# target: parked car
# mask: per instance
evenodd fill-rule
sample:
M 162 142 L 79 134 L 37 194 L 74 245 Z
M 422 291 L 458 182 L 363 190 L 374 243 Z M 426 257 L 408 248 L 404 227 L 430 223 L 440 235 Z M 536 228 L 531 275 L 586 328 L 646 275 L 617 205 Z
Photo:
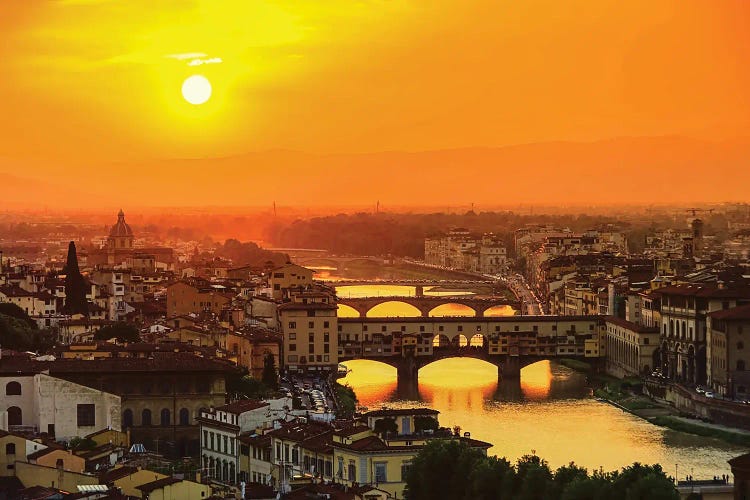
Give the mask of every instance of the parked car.
M 708 398 L 714 398 L 715 396 L 714 392 L 706 391 L 704 395 Z

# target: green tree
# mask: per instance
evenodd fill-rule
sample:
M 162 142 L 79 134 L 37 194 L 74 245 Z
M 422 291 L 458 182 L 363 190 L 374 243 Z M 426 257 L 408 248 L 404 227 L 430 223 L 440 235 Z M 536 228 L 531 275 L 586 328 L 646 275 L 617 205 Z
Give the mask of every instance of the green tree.
M 18 305 L 10 303 L 0 303 L 0 315 L 2 315 L 14 318 L 21 320 L 27 324 L 31 329 L 37 329 L 37 325 L 35 321 L 22 309 Z
M 571 462 L 568 465 L 562 466 L 557 469 L 554 474 L 554 491 L 553 498 L 560 498 L 563 492 L 569 484 L 577 480 L 588 479 L 588 473 L 586 469 L 578 466 Z
M 480 500 L 505 499 L 512 499 L 513 491 L 515 480 L 515 470 L 510 463 L 504 458 L 500 458 L 493 456 L 479 462 L 471 472 L 468 498 Z
M 456 440 L 432 440 L 426 445 L 413 460 L 406 476 L 406 484 L 404 495 L 407 500 L 430 500 L 438 498 L 465 499 L 471 498 L 472 488 L 472 472 L 487 458 L 479 451 L 471 448 Z
M 99 340 L 108 340 L 114 338 L 118 341 L 131 343 L 140 342 L 140 335 L 138 330 L 134 325 L 123 322 L 118 322 L 114 324 L 102 327 L 94 333 L 94 339 Z
M 262 375 L 262 380 L 264 384 L 268 387 L 275 390 L 278 386 L 278 376 L 275 364 L 275 359 L 272 353 L 267 352 L 264 357 L 264 363 Z
M 612 490 L 612 486 L 605 476 L 596 473 L 591 477 L 580 477 L 575 479 L 565 486 L 561 496 L 561 500 L 608 500 L 611 496 Z
M 79 268 L 75 244 L 72 240 L 69 244 L 67 258 L 67 262 L 64 270 L 65 274 L 65 294 L 66 294 L 64 311 L 68 314 L 79 314 L 88 315 L 88 306 L 86 296 L 86 284 Z
M 414 419 L 414 426 L 416 431 L 433 430 L 439 430 L 439 424 L 437 419 L 429 416 L 416 416 Z
M 381 434 L 392 433 L 396 433 L 398 429 L 397 423 L 394 419 L 390 418 L 382 418 L 375 421 L 374 428 L 374 432 Z
M 51 331 L 38 329 L 35 322 L 9 315 L 0 314 L 0 345 L 5 348 L 22 351 L 47 352 L 54 344 L 54 336 Z

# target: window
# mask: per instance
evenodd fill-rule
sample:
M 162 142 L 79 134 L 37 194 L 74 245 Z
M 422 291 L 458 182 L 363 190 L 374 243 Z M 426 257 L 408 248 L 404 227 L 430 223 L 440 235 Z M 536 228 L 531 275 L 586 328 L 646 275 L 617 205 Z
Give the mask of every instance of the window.
M 77 404 L 77 425 L 80 427 L 89 427 L 95 425 L 95 404 Z
M 308 328 L 313 329 L 315 326 L 314 321 L 309 321 L 308 324 Z
M 288 336 L 289 340 L 296 340 L 296 333 L 289 333 Z
M 289 355 L 288 358 L 288 362 L 292 363 L 296 363 L 298 360 L 298 356 L 296 355 Z
M 171 417 L 170 410 L 165 408 L 161 410 L 160 420 L 161 426 L 165 427 L 170 425 L 171 421 Z
M 290 321 L 288 324 L 289 329 L 295 329 L 296 327 L 296 322 L 294 321 Z
M 132 410 L 128 409 L 126 409 L 123 413 L 123 424 L 125 428 L 128 428 L 133 426 L 133 414 Z
M 289 351 L 291 352 L 296 351 L 296 344 L 292 343 L 290 343 L 289 346 Z
M 739 341 L 741 342 L 737 342 L 737 350 L 741 350 L 745 347 L 744 346 L 743 342 Z
M 736 364 L 736 370 L 739 371 L 744 371 L 745 369 L 745 361 L 743 360 L 738 360 Z
M 329 328 L 329 321 L 324 321 L 323 326 L 325 328 Z
M 330 348 L 328 343 L 324 344 L 324 353 L 328 353 L 330 352 Z
M 356 481 L 356 468 L 354 464 L 355 463 L 349 463 L 348 466 L 348 479 L 351 483 L 352 482 Z
M 141 424 L 143 426 L 150 426 L 151 424 L 151 412 L 149 409 L 145 409 L 142 411 Z
M 311 343 L 313 343 L 315 339 L 315 337 L 314 332 L 310 332 L 308 336 L 308 341 Z
M 329 333 L 324 333 L 324 342 L 328 342 L 330 341 L 330 337 Z
M 411 462 L 403 462 L 401 466 L 401 480 L 406 482 L 406 478 L 408 474 L 408 472 L 411 466 Z
M 22 393 L 21 385 L 20 383 L 15 381 L 10 381 L 6 386 L 6 395 L 21 395 Z
M 15 445 L 14 443 L 7 443 L 6 446 L 6 452 L 5 450 L 6 455 L 15 455 L 16 452 Z
M 377 462 L 374 464 L 375 468 L 375 482 L 380 483 L 387 482 L 387 464 L 384 462 Z

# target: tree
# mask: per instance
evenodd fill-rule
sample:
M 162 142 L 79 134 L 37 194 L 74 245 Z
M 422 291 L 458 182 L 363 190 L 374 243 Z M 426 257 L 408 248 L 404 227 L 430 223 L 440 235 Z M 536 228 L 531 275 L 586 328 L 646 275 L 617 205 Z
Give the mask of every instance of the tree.
M 474 490 L 487 491 L 480 485 L 472 486 L 472 474 L 482 462 L 488 460 L 481 452 L 455 440 L 432 440 L 420 451 L 413 461 L 406 475 L 406 483 L 404 495 L 407 500 L 431 500 L 436 498 L 469 499 Z
M 26 318 L 8 315 L 0 313 L 0 345 L 5 348 L 22 351 L 47 352 L 54 344 L 54 336 L 52 332 L 48 330 L 40 330 L 34 321 L 27 317 Z M 9 311 L 13 314 L 17 313 L 11 308 L 4 308 L 3 310 Z
M 439 430 L 439 424 L 437 419 L 429 416 L 416 416 L 414 419 L 414 427 L 417 432 L 427 430 Z
M 99 340 L 108 340 L 114 338 L 121 342 L 133 343 L 140 342 L 140 335 L 138 330 L 134 325 L 123 322 L 119 322 L 112 325 L 105 326 L 94 332 L 94 339 Z
M 396 421 L 390 418 L 382 418 L 375 421 L 374 428 L 373 430 L 377 433 L 381 434 L 394 433 L 398 432 L 398 427 Z
M 18 305 L 10 303 L 0 303 L 0 315 L 2 315 L 10 317 L 15 318 L 24 322 L 32 329 L 37 329 L 37 325 L 35 321 L 22 309 Z
M 66 266 L 64 270 L 65 274 L 65 291 L 66 297 L 64 311 L 68 314 L 79 314 L 88 315 L 88 306 L 86 298 L 86 283 L 79 269 L 75 244 L 72 240 L 69 244 Z
M 272 389 L 276 389 L 278 386 L 278 377 L 275 364 L 275 358 L 271 352 L 267 352 L 264 357 L 264 363 L 262 375 L 262 380 L 265 385 Z

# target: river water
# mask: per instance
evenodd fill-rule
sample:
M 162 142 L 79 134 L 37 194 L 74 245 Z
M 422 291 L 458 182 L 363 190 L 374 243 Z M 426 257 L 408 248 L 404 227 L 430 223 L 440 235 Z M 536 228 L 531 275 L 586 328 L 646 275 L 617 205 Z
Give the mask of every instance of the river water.
M 371 409 L 387 406 L 392 408 L 427 406 L 440 411 L 441 426 L 459 426 L 473 437 L 494 444 L 489 453 L 515 460 L 521 456 L 533 452 L 547 460 L 553 468 L 573 462 L 590 469 L 614 470 L 635 462 L 661 464 L 668 474 L 682 478 L 690 474 L 696 479 L 731 473 L 727 460 L 749 450 L 719 440 L 682 433 L 656 426 L 606 403 L 593 400 L 584 375 L 552 362 L 543 361 L 522 369 L 520 382 L 497 381 L 497 367 L 481 360 L 456 358 L 438 361 L 420 369 L 418 396 L 403 400 L 397 394 L 396 369 L 381 363 L 363 360 L 347 361 L 346 365 L 351 371 L 341 382 L 349 384 L 357 393 L 360 404 Z M 392 295 L 398 291 L 386 286 L 341 287 L 342 296 Z M 407 316 L 418 315 L 401 304 L 390 302 L 367 316 Z M 340 316 L 350 316 L 349 312 L 341 308 Z M 453 313 L 466 313 L 459 309 L 453 309 Z M 409 290 L 399 290 L 408 296 Z

